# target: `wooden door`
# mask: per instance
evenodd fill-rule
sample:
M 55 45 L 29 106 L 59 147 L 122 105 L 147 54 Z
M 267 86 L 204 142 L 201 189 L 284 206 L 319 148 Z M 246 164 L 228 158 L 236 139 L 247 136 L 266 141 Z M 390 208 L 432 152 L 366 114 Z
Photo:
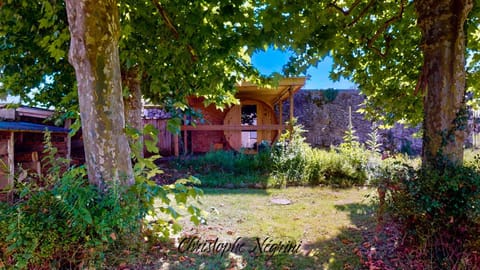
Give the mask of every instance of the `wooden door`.
M 225 126 L 232 125 L 240 125 L 241 123 L 241 105 L 233 105 L 229 110 L 225 116 L 224 120 L 224 124 Z M 241 149 L 241 131 L 233 130 L 225 130 L 224 133 L 227 142 L 229 143 L 230 147 L 238 151 Z

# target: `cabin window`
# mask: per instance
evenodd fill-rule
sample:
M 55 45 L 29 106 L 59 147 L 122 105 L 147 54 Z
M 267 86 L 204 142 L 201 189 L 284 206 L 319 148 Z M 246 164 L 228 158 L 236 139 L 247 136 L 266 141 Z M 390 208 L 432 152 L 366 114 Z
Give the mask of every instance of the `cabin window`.
M 257 105 L 242 105 L 241 110 L 241 126 L 257 126 Z M 242 130 L 241 135 L 241 147 L 243 148 L 252 149 L 256 148 L 257 138 L 257 131 L 249 130 Z

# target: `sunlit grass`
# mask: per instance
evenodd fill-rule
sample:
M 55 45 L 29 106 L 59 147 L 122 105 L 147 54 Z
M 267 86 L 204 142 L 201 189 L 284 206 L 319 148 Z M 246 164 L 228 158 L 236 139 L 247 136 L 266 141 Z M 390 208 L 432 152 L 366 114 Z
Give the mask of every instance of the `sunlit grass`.
M 212 253 L 201 254 L 190 252 L 181 253 L 182 261 L 175 260 L 175 256 L 168 262 L 168 269 L 335 269 L 360 269 L 359 260 L 353 251 L 362 241 L 362 234 L 374 224 L 374 208 L 366 197 L 374 191 L 370 189 L 358 188 L 335 190 L 328 188 L 295 187 L 284 189 L 204 189 L 205 194 L 202 200 L 202 207 L 206 213 L 206 223 L 197 227 L 185 220 L 181 221 L 184 226 L 183 234 L 178 238 L 196 236 L 205 240 L 213 240 L 218 238 L 220 242 L 232 242 L 239 237 L 253 245 L 258 237 L 262 241 L 268 237 L 274 241 L 290 241 L 301 245 L 300 253 L 296 254 L 280 254 L 272 257 L 256 252 L 237 254 L 230 254 L 230 257 Z M 288 205 L 278 205 L 271 202 L 272 198 L 285 198 L 292 202 Z

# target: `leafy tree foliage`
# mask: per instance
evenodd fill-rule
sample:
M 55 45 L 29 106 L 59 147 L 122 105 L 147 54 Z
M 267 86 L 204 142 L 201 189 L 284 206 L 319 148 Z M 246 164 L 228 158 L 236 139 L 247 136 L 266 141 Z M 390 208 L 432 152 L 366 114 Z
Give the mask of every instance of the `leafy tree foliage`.
M 324 56 L 331 55 L 335 62 L 331 75 L 334 80 L 342 76 L 352 79 L 366 96 L 366 114 L 389 124 L 401 120 L 416 124 L 425 121 L 433 126 L 426 125 L 425 142 L 428 157 L 424 156 L 425 160 L 435 159 L 442 155 L 446 155 L 448 161 L 461 161 L 461 147 L 464 137 L 459 124 L 464 108 L 464 78 L 467 73 L 468 89 L 472 91 L 478 89 L 478 64 L 480 49 L 478 20 L 480 13 L 479 6 L 473 6 L 473 1 L 388 0 L 384 1 L 366 0 L 327 1 L 317 2 L 306 0 L 292 2 L 272 0 L 260 7 L 259 16 L 266 32 L 275 33 L 278 37 L 272 41 L 280 48 L 293 50 L 294 54 L 289 64 L 285 66 L 285 72 L 289 74 L 303 72 L 307 67 L 317 64 Z M 442 18 L 444 27 L 437 23 Z M 448 78 L 442 86 L 442 78 Z M 456 67 L 449 71 L 448 65 Z M 463 40 L 468 40 L 466 49 Z M 438 112 L 433 106 L 441 108 Z
M 264 36 L 255 26 L 254 7 L 249 1 L 214 1 L 210 0 L 196 1 L 140 1 L 126 0 L 120 2 L 122 33 L 120 43 L 120 55 L 123 73 L 127 72 L 134 68 L 141 83 L 142 94 L 153 102 L 185 108 L 182 104 L 186 96 L 194 94 L 206 97 L 208 101 L 220 104 L 234 102 L 232 93 L 235 83 L 242 79 L 254 79 L 258 74 L 250 64 L 247 48 L 252 47 Z M 68 25 L 63 1 L 43 1 L 5 1 L 0 8 L 0 38 L 2 46 L 0 47 L 1 77 L 2 86 L 0 92 L 20 96 L 23 102 L 48 106 L 66 107 L 76 102 L 75 80 L 74 73 L 66 58 L 69 42 Z
M 235 83 L 240 80 L 256 74 L 250 63 L 250 59 L 243 48 L 261 35 L 255 32 L 254 9 L 247 1 L 158 1 L 154 0 L 141 2 L 133 1 L 124 1 L 122 22 L 123 28 L 121 49 L 123 66 L 128 67 L 139 65 L 143 71 L 143 94 L 154 102 L 160 103 L 181 101 L 184 97 L 192 94 L 204 96 L 209 100 L 220 104 L 233 102 L 232 91 Z
M 73 69 L 67 60 L 69 35 L 66 15 L 63 1 L 56 2 L 48 1 L 0 1 L 0 93 L 19 96 L 24 104 L 38 104 L 46 106 L 69 107 L 75 104 L 76 90 L 74 86 L 75 75 Z
M 215 102 L 219 104 L 227 104 L 235 102 L 232 92 L 237 81 L 258 75 L 251 66 L 244 47 L 262 37 L 261 33 L 255 30 L 254 6 L 244 1 L 219 2 L 210 0 L 198 1 L 141 1 L 125 0 L 120 3 L 121 24 L 120 57 L 125 99 L 136 105 L 126 106 L 134 119 L 129 123 L 136 123 L 136 128 L 141 128 L 139 100 L 142 94 L 154 102 L 163 104 L 168 108 L 188 109 L 185 105 L 185 97 L 192 95 L 204 96 L 207 102 Z M 43 1 L 35 1 L 31 6 L 27 1 L 6 1 L 0 9 L 1 20 L 8 21 L 0 26 L 0 37 L 2 45 L 0 55 L 2 81 L 1 92 L 20 95 L 22 99 L 43 105 L 61 107 L 73 104 L 90 94 L 85 93 L 86 88 L 79 89 L 80 96 L 76 95 L 73 69 L 68 65 L 66 58 L 69 36 L 63 1 Z M 92 123 L 91 128 L 101 128 L 95 132 L 84 130 L 84 134 L 110 134 L 106 137 L 100 136 L 85 141 L 87 161 L 94 167 L 98 165 L 98 159 L 89 159 L 95 141 L 111 142 L 115 145 L 120 145 L 111 139 L 117 135 L 109 131 L 113 126 L 106 119 L 120 112 L 92 117 L 98 124 Z M 98 98 L 99 103 L 86 101 L 80 102 L 83 128 L 91 122 L 84 120 L 94 107 L 98 113 L 103 99 L 111 100 L 116 94 Z M 108 171 L 115 168 L 99 168 L 99 170 Z M 93 176 L 89 169 L 89 178 Z M 23 31 L 15 31 L 19 27 Z M 93 61 L 93 65 L 100 63 Z M 111 105 L 119 102 L 107 103 Z M 121 129 L 123 124 L 117 126 Z
M 422 36 L 416 22 L 417 18 L 414 1 L 387 0 L 383 1 L 313 1 L 305 0 L 292 3 L 285 1 L 271 1 L 261 9 L 259 18 L 265 20 L 264 31 L 278 33 L 275 43 L 278 48 L 294 51 L 290 61 L 284 68 L 285 74 L 294 74 L 305 72 L 308 67 L 317 65 L 318 62 L 328 55 L 334 58 L 334 64 L 330 77 L 335 80 L 345 77 L 354 81 L 367 99 L 366 114 L 373 118 L 383 120 L 388 125 L 400 120 L 416 124 L 423 121 L 422 94 L 417 84 L 423 66 L 423 56 L 421 50 Z M 480 88 L 477 79 L 480 74 L 480 30 L 479 26 L 480 8 L 477 4 L 471 12 L 466 25 L 468 42 L 467 59 L 468 89 L 473 92 Z

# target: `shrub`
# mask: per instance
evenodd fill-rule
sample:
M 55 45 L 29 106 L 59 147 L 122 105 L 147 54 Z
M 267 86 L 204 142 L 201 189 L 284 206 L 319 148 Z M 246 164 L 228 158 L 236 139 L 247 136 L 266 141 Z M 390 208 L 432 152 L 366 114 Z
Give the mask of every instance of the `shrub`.
M 293 185 L 328 185 L 336 187 L 349 187 L 355 185 L 365 185 L 367 177 L 366 169 L 369 153 L 358 141 L 353 128 L 347 130 L 344 143 L 330 151 L 313 149 L 306 143 L 302 135 L 304 131 L 301 125 L 293 125 L 293 128 L 282 135 L 277 143 L 271 148 L 265 145 L 256 155 L 251 155 L 229 151 L 221 151 L 209 152 L 204 155 L 176 161 L 176 165 L 178 169 L 188 170 L 204 180 L 204 184 L 210 186 L 244 186 L 254 181 L 265 186 L 283 187 Z M 250 181 L 238 183 L 240 178 Z
M 363 185 L 365 184 L 367 177 L 366 168 L 368 157 L 368 152 L 360 142 L 359 142 L 350 120 L 349 126 L 343 138 L 344 142 L 334 149 L 337 153 L 337 155 L 333 155 L 329 165 L 326 169 L 327 173 L 333 174 L 332 175 L 333 184 L 342 186 Z M 339 184 L 336 180 L 337 179 L 341 181 Z
M 386 212 L 400 223 L 404 231 L 404 239 L 410 239 L 410 243 L 420 249 L 419 254 L 423 254 L 424 258 L 435 269 L 456 269 L 463 267 L 469 270 L 468 259 L 473 253 L 480 251 L 478 247 L 480 240 L 479 234 L 480 222 L 480 175 L 474 169 L 462 166 L 448 167 L 441 171 L 429 169 L 416 170 L 406 164 L 398 162 L 394 162 L 385 167 L 384 177 L 379 180 L 378 187 L 385 191 Z
M 272 174 L 276 181 L 276 186 L 299 185 L 303 185 L 308 184 L 310 174 L 308 170 L 309 158 L 311 156 L 312 150 L 309 145 L 305 142 L 305 138 L 301 135 L 304 131 L 302 126 L 294 124 L 291 130 L 287 130 L 287 132 L 282 135 L 272 150 L 272 164 L 273 162 Z
M 272 152 L 274 168 L 272 173 L 279 186 L 294 185 L 328 185 L 336 187 L 349 187 L 355 185 L 365 185 L 366 177 L 365 167 L 366 169 L 367 154 L 366 150 L 360 145 L 353 129 L 347 130 L 344 143 L 339 146 L 328 151 L 317 149 L 313 149 L 306 143 L 302 134 L 304 131 L 301 126 L 294 125 L 292 130 L 284 134 L 274 148 Z
M 205 155 L 193 157 L 186 159 L 177 159 L 175 162 L 175 166 L 180 169 L 190 170 L 197 174 L 207 175 L 211 173 L 222 174 L 232 174 L 236 175 L 249 174 L 253 174 L 266 172 L 271 168 L 270 149 L 265 149 L 254 155 L 250 154 L 239 153 L 232 151 L 215 151 L 207 152 Z
M 365 143 L 368 149 L 373 153 L 379 153 L 381 152 L 380 147 L 382 146 L 380 142 L 380 135 L 378 134 L 378 130 L 375 126 L 369 134 L 368 133 L 368 138 L 366 142 Z
M 325 103 L 329 103 L 333 102 L 336 98 L 338 94 L 339 91 L 332 88 L 330 88 L 323 91 L 323 95 L 325 102 Z
M 138 158 L 135 167 L 136 183 L 131 187 L 114 186 L 105 191 L 101 191 L 87 181 L 85 168 L 81 167 L 73 168 L 63 171 L 64 164 L 54 156 L 56 152 L 47 141 L 46 151 L 50 169 L 48 185 L 39 187 L 34 183 L 26 182 L 17 187 L 17 198 L 12 202 L 0 204 L 0 237 L 1 263 L 4 267 L 20 269 L 39 269 L 104 268 L 107 257 L 110 253 L 116 259 L 123 250 L 135 248 L 141 243 L 148 228 L 161 236 L 167 236 L 173 231 L 177 231 L 181 228 L 175 222 L 178 212 L 170 206 L 171 194 L 176 202 L 187 207 L 193 221 L 199 223 L 200 209 L 187 204 L 187 198 L 196 198 L 202 191 L 192 187 L 185 186 L 185 179 L 173 185 L 160 187 L 147 179 L 157 172 L 152 160 L 148 159 Z M 168 215 L 168 219 L 155 220 L 147 217 L 156 212 L 155 198 L 160 199 L 160 211 Z

